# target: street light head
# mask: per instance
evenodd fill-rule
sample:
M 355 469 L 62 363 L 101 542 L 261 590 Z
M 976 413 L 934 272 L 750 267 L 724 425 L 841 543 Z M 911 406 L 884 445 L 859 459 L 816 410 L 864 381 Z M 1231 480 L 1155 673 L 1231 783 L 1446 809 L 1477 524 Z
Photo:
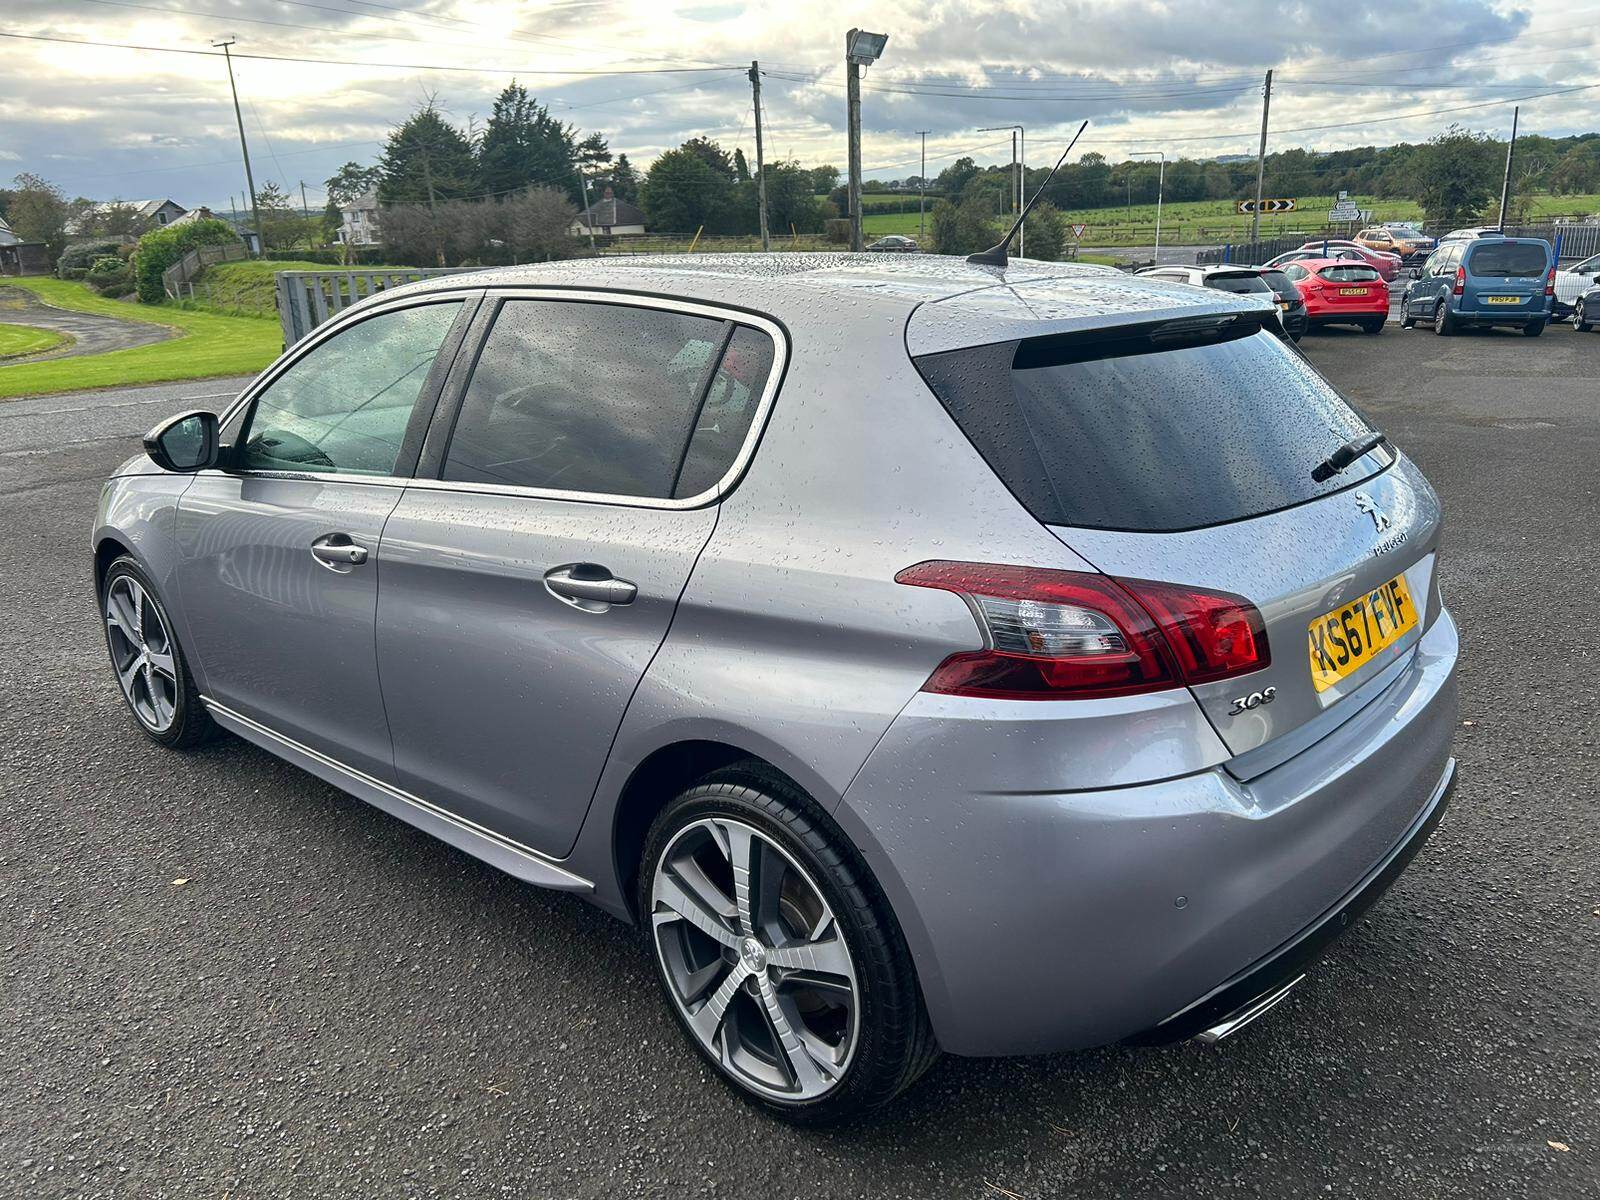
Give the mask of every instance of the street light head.
M 870 65 L 880 57 L 887 43 L 888 35 L 868 32 L 858 29 L 852 29 L 847 36 L 847 57 L 850 62 L 860 65 Z

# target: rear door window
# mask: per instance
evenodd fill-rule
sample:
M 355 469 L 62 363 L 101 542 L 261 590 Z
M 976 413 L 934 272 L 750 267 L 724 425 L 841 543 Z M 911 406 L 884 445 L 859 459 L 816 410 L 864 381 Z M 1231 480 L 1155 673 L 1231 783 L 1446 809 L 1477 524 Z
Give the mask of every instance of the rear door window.
M 707 316 L 617 304 L 513 299 L 503 302 L 474 367 L 442 466 L 443 479 L 578 493 L 662 499 L 696 496 L 713 485 L 730 469 L 744 443 L 772 369 L 774 346 L 765 332 Z
M 1548 252 L 1543 246 L 1527 243 L 1503 242 L 1480 242 L 1472 245 L 1467 261 L 1468 273 L 1480 276 L 1520 278 L 1537 278 L 1545 273 L 1548 263 Z
M 1387 452 L 1375 451 L 1329 481 L 1315 482 L 1311 472 L 1333 449 L 1371 428 L 1310 365 L 1252 317 L 1224 340 L 1164 342 L 1161 325 L 1120 334 L 1032 339 L 924 356 L 916 361 L 924 378 L 988 464 L 1035 517 L 1048 524 L 1152 532 L 1202 527 L 1273 512 L 1358 483 L 1388 465 Z

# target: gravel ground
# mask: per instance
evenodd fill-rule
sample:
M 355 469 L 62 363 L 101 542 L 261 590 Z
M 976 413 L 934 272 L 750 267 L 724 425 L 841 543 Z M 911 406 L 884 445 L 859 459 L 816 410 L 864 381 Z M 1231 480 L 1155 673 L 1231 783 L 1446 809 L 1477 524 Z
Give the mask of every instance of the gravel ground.
M 1429 472 L 1448 510 L 1443 586 L 1464 633 L 1461 779 L 1451 813 L 1396 888 L 1272 1015 L 1218 1048 L 1113 1049 L 1027 1060 L 944 1060 L 902 1103 L 860 1128 L 796 1132 L 748 1109 L 712 1080 L 669 1022 L 632 933 L 578 900 L 527 888 L 233 739 L 188 756 L 159 751 L 134 731 L 103 662 L 85 542 L 99 479 L 159 416 L 226 388 L 218 382 L 0 404 L 0 716 L 0 1000 L 0 1195 L 159 1197 L 541 1196 L 995 1197 L 1116 1196 L 1593 1197 L 1600 1193 L 1600 864 L 1595 825 L 1597 633 L 1590 609 L 1600 589 L 1600 336 L 1489 334 L 1446 339 L 1390 328 L 1385 335 L 1311 334 L 1306 352 Z

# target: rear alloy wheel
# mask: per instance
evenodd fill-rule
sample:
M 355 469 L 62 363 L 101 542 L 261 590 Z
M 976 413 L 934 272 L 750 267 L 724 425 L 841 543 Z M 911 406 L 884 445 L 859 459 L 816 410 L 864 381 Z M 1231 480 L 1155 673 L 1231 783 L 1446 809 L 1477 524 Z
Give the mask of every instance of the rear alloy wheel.
M 108 653 L 124 699 L 146 734 L 165 746 L 183 748 L 197 744 L 215 732 L 215 726 L 199 701 L 198 693 L 172 629 L 171 620 L 146 577 L 131 557 L 123 556 L 110 565 L 103 584 L 101 609 L 105 624 Z
M 787 782 L 754 766 L 719 771 L 680 796 L 657 818 L 647 839 L 639 896 L 641 917 L 671 1010 L 693 1044 L 736 1089 L 792 1120 L 812 1123 L 839 1119 L 886 1102 L 912 1083 L 937 1056 L 903 939 L 880 893 L 858 858 L 823 828 L 814 809 Z
M 1433 330 L 1436 335 L 1443 336 L 1453 335 L 1456 331 L 1456 323 L 1449 312 L 1447 302 L 1442 299 L 1436 303 L 1433 319 Z
M 1400 324 L 1402 328 L 1409 329 L 1413 328 L 1415 324 L 1415 319 L 1410 315 L 1408 298 L 1403 298 L 1400 313 Z

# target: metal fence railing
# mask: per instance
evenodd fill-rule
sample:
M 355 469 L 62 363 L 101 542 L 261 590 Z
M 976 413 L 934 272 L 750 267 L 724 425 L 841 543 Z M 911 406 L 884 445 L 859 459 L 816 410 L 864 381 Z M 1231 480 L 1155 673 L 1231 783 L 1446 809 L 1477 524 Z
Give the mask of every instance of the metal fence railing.
M 283 329 L 285 348 L 291 346 L 338 312 L 371 295 L 428 277 L 469 272 L 482 269 L 477 267 L 395 268 L 376 270 L 283 271 L 276 273 L 276 306 Z

